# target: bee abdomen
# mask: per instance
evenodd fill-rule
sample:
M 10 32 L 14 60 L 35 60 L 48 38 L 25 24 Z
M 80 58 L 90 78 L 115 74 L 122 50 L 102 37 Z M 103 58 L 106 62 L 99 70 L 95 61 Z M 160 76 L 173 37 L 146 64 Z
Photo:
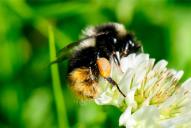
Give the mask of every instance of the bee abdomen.
M 77 68 L 73 70 L 73 71 L 69 73 L 69 76 L 70 86 L 75 93 L 79 96 L 81 97 L 79 98 L 87 99 L 91 99 L 96 97 L 98 92 L 98 87 L 96 79 L 94 79 L 92 78 L 96 76 L 92 76 L 90 69 L 86 67 L 81 67 L 83 68 Z

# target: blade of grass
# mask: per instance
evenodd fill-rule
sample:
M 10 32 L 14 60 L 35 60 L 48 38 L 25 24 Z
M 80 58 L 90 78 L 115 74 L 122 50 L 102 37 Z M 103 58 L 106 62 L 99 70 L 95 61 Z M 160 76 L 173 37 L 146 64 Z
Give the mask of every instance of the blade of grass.
M 68 123 L 66 111 L 65 107 L 64 98 L 62 92 L 60 80 L 59 75 L 58 69 L 58 65 L 56 64 L 55 64 L 51 65 L 52 82 L 53 86 L 54 95 L 56 103 L 57 113 L 58 118 L 59 128 L 68 128 Z M 52 61 L 56 59 L 56 55 L 55 44 L 53 31 L 51 26 L 50 25 L 48 30 L 49 34 L 49 39 L 50 55 L 50 61 Z

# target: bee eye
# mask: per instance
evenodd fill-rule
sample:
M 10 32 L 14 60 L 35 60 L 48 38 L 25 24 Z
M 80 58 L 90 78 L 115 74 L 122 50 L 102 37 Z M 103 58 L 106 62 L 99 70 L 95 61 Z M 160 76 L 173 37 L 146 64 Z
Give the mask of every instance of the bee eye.
M 114 37 L 108 37 L 108 41 L 114 43 L 112 44 L 117 44 L 117 39 Z
M 113 43 L 116 44 L 117 43 L 117 39 L 115 38 L 113 38 Z

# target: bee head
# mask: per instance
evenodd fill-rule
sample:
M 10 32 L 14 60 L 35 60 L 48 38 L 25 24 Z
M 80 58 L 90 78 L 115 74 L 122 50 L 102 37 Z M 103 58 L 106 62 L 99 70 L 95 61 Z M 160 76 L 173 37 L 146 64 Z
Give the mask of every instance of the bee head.
M 100 33 L 105 33 L 101 35 L 96 38 L 96 47 L 101 51 L 100 54 L 102 56 L 108 56 L 108 57 L 114 53 L 114 52 L 119 51 L 118 42 L 119 44 L 118 40 L 119 42 L 119 37 L 123 36 L 124 34 L 125 36 L 126 31 L 123 25 L 115 23 L 108 23 L 110 24 L 105 24 L 100 26 L 96 26 L 94 29 L 97 34 Z
M 90 28 L 86 29 L 84 35 L 91 37 L 95 37 L 95 45 L 97 49 L 98 49 L 100 53 L 100 56 L 108 58 L 106 59 L 111 58 L 109 57 L 117 52 L 119 52 L 120 57 L 123 57 L 128 55 L 131 53 L 135 53 L 139 51 L 141 46 L 139 45 L 141 44 L 137 43 L 135 36 L 131 33 L 127 32 L 125 28 L 122 24 L 116 23 L 108 23 L 106 24 L 105 24 L 93 27 L 88 27 Z M 99 36 L 96 36 L 97 35 Z
M 127 56 L 127 55 L 131 53 L 135 53 L 139 51 L 141 46 L 136 39 L 134 35 L 134 34 L 127 32 L 124 26 L 120 24 L 116 23 L 109 23 L 111 24 L 107 24 L 100 26 L 95 27 L 96 34 L 97 33 L 106 33 L 96 38 L 96 44 L 98 48 L 99 49 L 105 52 L 105 55 L 107 52 L 109 56 L 110 55 L 115 52 L 119 52 L 121 57 Z
M 136 53 L 140 51 L 141 49 L 141 44 L 138 42 L 133 33 L 127 33 L 123 36 L 119 38 L 121 39 L 118 40 L 117 46 L 120 53 L 120 57 L 124 57 L 132 53 Z

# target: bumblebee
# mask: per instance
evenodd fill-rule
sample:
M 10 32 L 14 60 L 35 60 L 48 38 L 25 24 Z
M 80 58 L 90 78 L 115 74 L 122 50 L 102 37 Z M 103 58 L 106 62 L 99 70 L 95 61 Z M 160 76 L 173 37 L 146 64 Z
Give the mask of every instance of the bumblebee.
M 63 48 L 59 51 L 57 55 L 57 59 L 50 64 L 57 63 L 64 61 L 65 59 L 69 59 L 68 72 L 69 85 L 76 94 L 82 98 L 87 99 L 92 99 L 97 96 L 99 87 L 98 82 L 99 77 L 103 77 L 107 81 L 113 86 L 116 86 L 120 93 L 125 97 L 125 95 L 120 89 L 115 81 L 110 77 L 111 67 L 110 62 L 112 58 L 116 64 L 120 67 L 120 59 L 127 56 L 132 53 L 136 53 L 140 51 L 141 46 L 138 42 L 133 34 L 127 31 L 123 25 L 118 23 L 106 23 L 108 24 L 97 25 L 99 26 L 88 27 L 83 33 L 84 38 L 75 42 L 71 43 L 67 46 Z

